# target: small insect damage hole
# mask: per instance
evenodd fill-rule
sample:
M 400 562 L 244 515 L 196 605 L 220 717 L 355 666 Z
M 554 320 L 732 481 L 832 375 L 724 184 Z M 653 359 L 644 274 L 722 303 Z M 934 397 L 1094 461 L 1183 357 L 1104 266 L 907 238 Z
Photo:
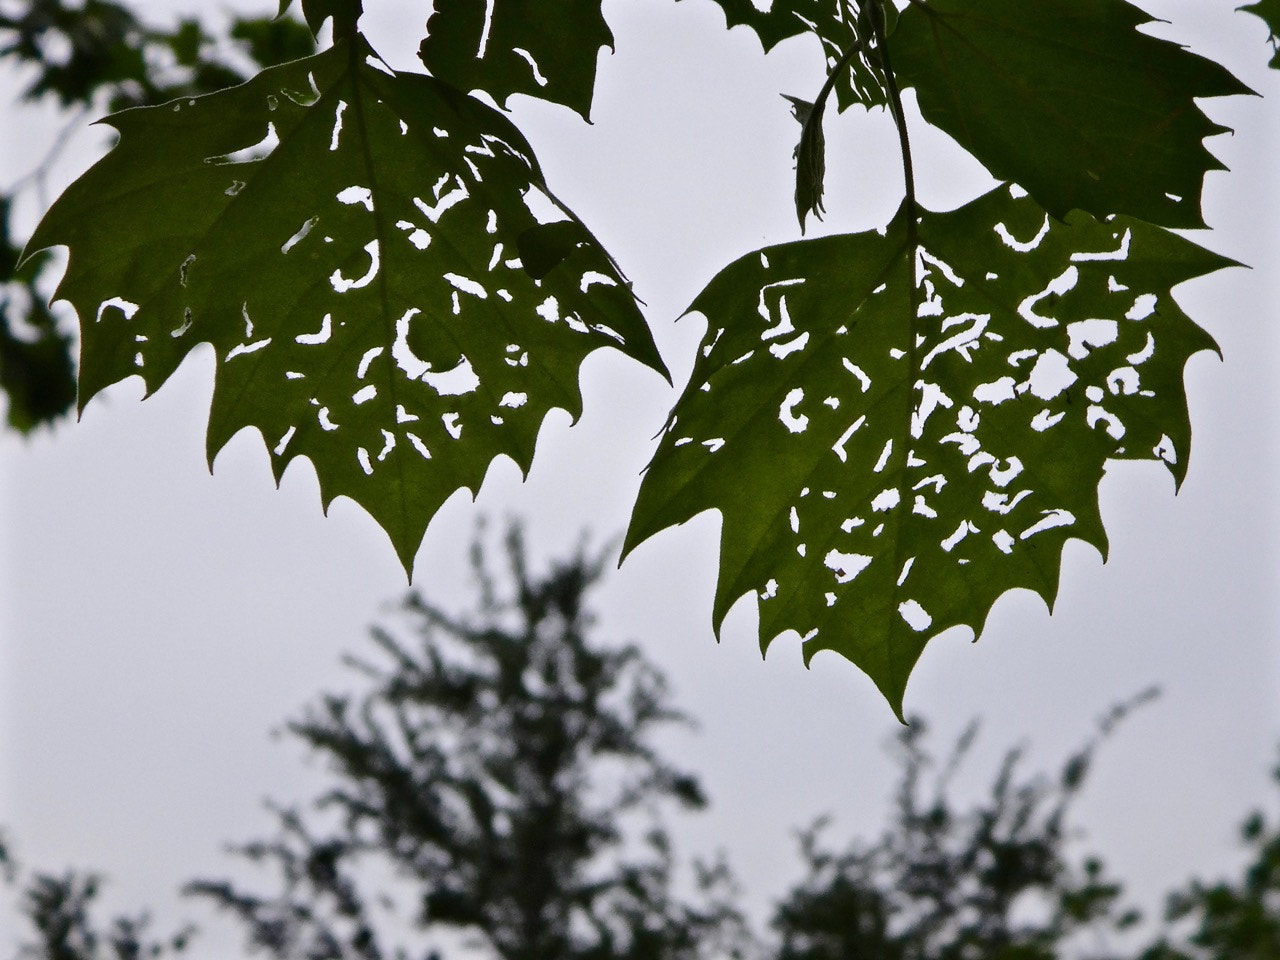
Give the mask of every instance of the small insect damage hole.
M 1073 525 L 1076 521 L 1076 517 L 1071 512 L 1064 509 L 1059 508 L 1044 511 L 1041 519 L 1025 529 L 1019 535 L 1019 539 L 1025 540 L 1043 531 L 1060 527 Z
M 372 212 L 374 207 L 373 195 L 370 188 L 359 185 L 350 185 L 337 193 L 335 198 L 344 205 L 363 205 L 367 211 Z
M 358 289 L 366 287 L 373 282 L 379 272 L 380 266 L 379 241 L 375 239 L 366 244 L 363 248 L 370 258 L 370 264 L 365 274 L 353 280 L 345 277 L 340 269 L 334 271 L 330 278 L 330 283 L 335 292 L 342 294 L 354 289 Z
M 1132 236 L 1131 230 L 1126 229 L 1119 239 L 1118 247 L 1114 250 L 1098 252 L 1075 252 L 1070 255 L 1070 260 L 1074 262 L 1101 261 L 1123 261 L 1128 259 Z
M 295 336 L 295 342 L 302 345 L 317 345 L 326 343 L 330 339 L 332 331 L 332 315 L 327 313 L 322 319 L 321 326 L 317 332 L 309 334 L 302 334 Z
M 798 336 L 789 341 L 770 344 L 769 351 L 776 359 L 783 359 L 792 354 L 802 350 L 807 346 L 811 335 L 808 331 L 804 331 Z
M 1027 382 L 1030 393 L 1041 400 L 1051 400 L 1065 391 L 1077 381 L 1078 377 L 1071 368 L 1067 357 L 1055 349 L 1049 349 L 1038 357 Z
M 446 174 L 437 181 L 433 188 L 434 203 L 428 203 L 420 197 L 413 197 L 412 202 L 427 218 L 433 224 L 437 223 L 446 211 L 469 198 L 470 192 L 460 177 Z M 444 193 L 444 188 L 450 181 L 454 182 L 452 188 Z
M 487 299 L 489 293 L 484 286 L 473 279 L 451 272 L 445 272 L 442 277 L 456 290 L 476 297 L 482 300 Z
M 804 399 L 805 394 L 802 388 L 797 387 L 788 392 L 779 409 L 779 419 L 788 430 L 794 434 L 802 433 L 808 428 L 809 418 L 803 414 L 797 415 L 794 410 Z
M 242 343 L 229 350 L 225 357 L 225 361 L 229 361 L 239 356 L 254 353 L 270 345 L 272 341 L 271 336 L 251 343 Z
M 546 87 L 548 84 L 548 80 L 541 72 L 538 64 L 536 60 L 527 50 L 517 47 L 513 47 L 512 52 L 527 62 L 531 69 L 534 80 L 540 87 Z
M 921 632 L 927 629 L 933 622 L 932 617 L 916 599 L 910 599 L 898 604 L 898 613 L 911 629 L 917 632 Z
M 582 276 L 580 282 L 580 292 L 587 293 L 592 285 L 597 285 L 615 287 L 618 285 L 616 280 L 611 276 L 595 271 L 588 270 Z
M 304 239 L 305 239 L 318 222 L 319 216 L 313 216 L 304 222 L 294 234 L 290 236 L 280 248 L 282 254 L 287 254 Z
M 1036 249 L 1043 241 L 1050 229 L 1050 220 L 1048 215 L 1046 214 L 1038 231 L 1030 241 L 1020 241 L 1014 237 L 1004 222 L 996 224 L 994 230 L 1006 246 L 1018 252 L 1025 253 Z
M 266 132 L 262 139 L 256 143 L 226 154 L 206 157 L 204 162 L 217 165 L 251 163 L 259 162 L 271 155 L 280 143 L 279 137 L 273 122 L 268 122 Z
M 290 442 L 293 438 L 296 432 L 296 426 L 290 426 L 277 443 L 273 449 L 273 452 L 277 457 L 282 455 Z
M 102 322 L 108 311 L 114 309 L 120 312 L 125 320 L 132 320 L 140 306 L 121 297 L 115 296 L 103 301 L 99 305 L 96 315 L 95 322 Z
M 281 89 L 281 93 L 291 101 L 299 106 L 308 107 L 320 100 L 321 94 L 313 74 L 308 72 L 308 91 L 299 91 L 286 88 Z
M 419 436 L 412 432 L 406 432 L 405 435 L 417 452 L 425 459 L 430 460 L 432 455 L 429 449 Z
M 523 196 L 524 205 L 538 223 L 544 225 L 564 221 L 571 219 L 559 205 L 551 197 L 535 185 L 529 188 Z
M 1088 357 L 1092 350 L 1112 344 L 1118 339 L 1119 330 L 1117 321 L 1113 320 L 1093 318 L 1069 323 L 1067 327 L 1069 342 L 1067 353 L 1073 359 L 1082 360 Z
M 179 338 L 186 334 L 193 324 L 193 313 L 191 307 L 185 307 L 183 315 L 183 322 L 177 327 L 170 331 L 170 336 L 175 339 Z
M 464 355 L 452 369 L 436 372 L 426 371 L 418 379 L 432 387 L 439 396 L 459 396 L 469 394 L 478 389 L 481 381 L 468 358 Z
M 844 584 L 852 581 L 871 564 L 873 558 L 869 555 L 843 552 L 833 549 L 825 555 L 823 562 L 826 567 L 834 573 L 837 583 Z
M 329 148 L 330 152 L 334 152 L 338 150 L 340 143 L 340 137 L 343 126 L 343 115 L 348 106 L 346 101 L 341 100 L 336 104 L 334 124 L 332 130 Z
M 396 222 L 396 227 L 406 233 L 408 241 L 419 251 L 427 249 L 431 242 L 431 235 L 425 230 L 408 220 L 400 220 Z

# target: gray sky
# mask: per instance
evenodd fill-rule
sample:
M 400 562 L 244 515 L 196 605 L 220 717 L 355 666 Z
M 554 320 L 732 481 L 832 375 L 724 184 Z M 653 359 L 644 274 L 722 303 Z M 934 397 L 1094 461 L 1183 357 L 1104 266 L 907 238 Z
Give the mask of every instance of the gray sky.
M 203 434 L 214 365 L 200 350 L 156 396 L 140 404 L 141 384 L 125 383 L 91 403 L 82 421 L 27 441 L 0 434 L 0 612 L 0 814 L 25 862 L 48 868 L 93 867 L 112 877 L 107 902 L 120 908 L 155 907 L 163 927 L 200 912 L 172 896 L 186 878 L 226 872 L 223 843 L 257 836 L 268 824 L 261 800 L 304 798 L 320 774 L 291 743 L 267 736 L 320 690 L 348 683 L 337 657 L 363 643 L 367 626 L 406 586 L 390 544 L 367 516 L 342 500 L 322 519 L 313 472 L 299 460 L 276 492 L 260 437 L 243 432 L 206 471 Z M 1106 748 L 1079 812 L 1090 842 L 1146 902 L 1192 873 L 1212 875 L 1236 862 L 1235 825 L 1254 803 L 1273 800 L 1266 779 L 1280 735 L 1280 643 L 1277 639 L 1277 415 L 1280 206 L 1273 169 L 1280 133 L 1274 98 L 1209 102 L 1210 116 L 1237 131 L 1210 144 L 1233 172 L 1208 177 L 1206 245 L 1257 267 L 1223 272 L 1180 288 L 1183 307 L 1219 340 L 1226 362 L 1201 354 L 1187 368 L 1195 448 L 1187 481 L 1176 499 L 1166 470 L 1147 462 L 1113 466 L 1101 492 L 1112 552 L 1105 568 L 1092 548 L 1069 544 L 1056 613 L 1025 592 L 1001 599 L 979 644 L 948 634 L 930 644 L 907 691 L 907 711 L 926 714 L 944 740 L 980 714 L 986 730 L 971 782 L 984 786 L 994 758 L 1011 742 L 1031 743 L 1030 764 L 1051 768 L 1084 739 L 1107 706 L 1157 682 L 1166 695 L 1132 719 Z M 605 0 L 618 51 L 602 57 L 593 126 L 560 107 L 512 101 L 553 188 L 593 229 L 631 276 L 677 384 L 684 382 L 704 321 L 672 321 L 720 267 L 757 246 L 797 238 L 790 183 L 796 127 L 779 92 L 811 97 L 822 81 L 816 46 L 793 40 L 766 58 L 745 28 L 728 32 L 712 0 Z M 703 721 L 699 734 L 672 738 L 671 754 L 704 775 L 714 806 L 678 831 L 684 853 L 726 850 L 759 908 L 798 871 L 791 829 L 829 810 L 843 833 L 878 833 L 892 781 L 882 746 L 897 724 L 869 680 L 829 653 L 804 670 L 795 636 L 780 638 L 762 662 L 750 602 L 734 608 L 717 646 L 709 628 L 719 521 L 709 513 L 640 547 L 598 596 L 602 635 L 638 641 L 671 676 L 680 703 Z M 640 365 L 603 350 L 582 371 L 586 414 L 571 430 L 563 412 L 547 418 L 528 484 L 506 460 L 495 465 L 476 503 L 455 495 L 430 527 L 415 581 L 439 601 L 464 604 L 466 544 L 476 515 L 526 517 L 532 551 L 543 558 L 570 547 L 585 527 L 599 539 L 620 534 L 653 442 L 677 393 Z M 891 121 L 851 113 L 828 121 L 828 217 L 817 232 L 860 230 L 883 224 L 901 197 Z M 1257 91 L 1280 95 L 1280 74 L 1266 71 L 1265 27 L 1219 0 L 1150 3 L 1146 8 L 1174 23 L 1166 34 L 1224 62 Z M 984 173 L 917 122 L 913 132 L 922 201 L 937 210 L 956 206 L 984 188 Z M 367 30 L 392 65 L 411 70 L 427 4 L 368 0 Z M 36 162 L 50 136 L 38 113 L 5 108 L 0 117 L 0 182 L 9 183 Z M 55 190 L 91 163 L 104 133 L 83 134 L 55 173 Z M 205 5 L 151 0 L 141 5 L 155 18 Z M 208 926 L 208 946 L 236 943 L 231 928 Z M 16 78 L 0 74 L 6 100 Z

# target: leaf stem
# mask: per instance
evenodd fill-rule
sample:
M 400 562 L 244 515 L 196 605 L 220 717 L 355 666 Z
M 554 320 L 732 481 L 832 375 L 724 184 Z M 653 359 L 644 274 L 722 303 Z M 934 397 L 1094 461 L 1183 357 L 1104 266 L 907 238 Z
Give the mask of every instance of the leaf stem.
M 908 217 L 907 231 L 910 245 L 914 248 L 916 244 L 918 212 L 915 190 L 913 166 L 908 131 L 900 94 L 885 37 L 882 4 L 883 0 L 864 0 L 873 12 L 869 18 L 878 56 L 882 67 L 892 115 L 897 129 L 903 166 L 904 184 L 904 204 Z
M 857 54 L 863 50 L 863 44 L 861 40 L 854 40 L 842 54 L 829 73 L 814 102 L 814 108 L 813 115 L 820 119 L 826 100 L 832 91 L 837 78 Z

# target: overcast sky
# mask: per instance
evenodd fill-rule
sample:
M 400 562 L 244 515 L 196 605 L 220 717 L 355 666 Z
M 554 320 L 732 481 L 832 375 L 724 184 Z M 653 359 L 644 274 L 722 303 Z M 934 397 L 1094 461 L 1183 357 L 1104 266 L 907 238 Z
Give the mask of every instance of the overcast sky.
M 108 902 L 123 909 L 154 906 L 163 928 L 199 911 L 172 896 L 184 879 L 227 871 L 222 845 L 266 830 L 262 798 L 303 799 L 319 777 L 293 744 L 268 735 L 320 690 L 348 684 L 338 660 L 407 586 L 390 544 L 369 518 L 343 500 L 322 517 L 313 472 L 297 460 L 276 491 L 260 437 L 243 432 L 206 471 L 203 434 L 214 364 L 203 349 L 145 404 L 139 382 L 124 383 L 91 403 L 82 420 L 29 440 L 0 434 L 0 629 L 0 814 L 25 862 L 52 869 L 87 866 L 109 874 Z M 979 644 L 952 633 L 930 644 L 907 690 L 907 712 L 926 714 L 947 741 L 975 714 L 986 727 L 971 782 L 984 784 L 996 756 L 1013 741 L 1031 744 L 1030 764 L 1051 768 L 1086 738 L 1107 706 L 1155 683 L 1165 691 L 1107 746 L 1079 812 L 1089 840 L 1147 902 L 1190 874 L 1213 874 L 1237 862 L 1234 827 L 1251 805 L 1276 802 L 1266 780 L 1280 737 L 1280 642 L 1277 638 L 1278 449 L 1280 237 L 1274 158 L 1280 154 L 1280 73 L 1266 71 L 1265 27 L 1219 0 L 1150 3 L 1146 7 L 1174 24 L 1164 33 L 1222 61 L 1267 98 L 1207 103 L 1211 117 L 1237 130 L 1210 145 L 1234 172 L 1208 177 L 1205 245 L 1257 268 L 1226 271 L 1178 290 L 1183 307 L 1219 340 L 1226 362 L 1200 354 L 1187 367 L 1194 440 L 1189 476 L 1176 499 L 1168 472 L 1150 461 L 1114 466 L 1101 489 L 1112 554 L 1105 568 L 1092 548 L 1069 544 L 1056 613 L 1025 592 L 1001 599 Z M 554 190 L 590 225 L 632 278 L 678 386 L 684 382 L 704 321 L 675 318 L 722 265 L 761 245 L 798 238 L 790 180 L 796 127 L 779 92 L 812 97 L 823 79 L 815 45 L 794 40 L 766 58 L 745 28 L 728 32 L 712 0 L 605 0 L 618 50 L 602 56 L 593 126 L 560 107 L 512 101 Z M 841 833 L 877 834 L 893 780 L 882 746 L 897 724 L 870 681 L 830 653 L 803 668 L 796 637 L 782 637 L 762 662 L 750 602 L 735 607 L 718 646 L 709 628 L 720 520 L 710 513 L 642 545 L 597 596 L 602 635 L 637 640 L 670 675 L 680 703 L 703 721 L 699 733 L 670 738 L 670 753 L 704 775 L 714 806 L 677 832 L 684 853 L 726 850 L 760 909 L 797 873 L 792 828 L 832 811 Z M 417 584 L 444 604 L 464 605 L 466 545 L 476 516 L 526 518 L 532 552 L 543 559 L 571 547 L 585 527 L 600 540 L 620 535 L 655 436 L 677 392 L 646 368 L 602 350 L 583 369 L 585 416 L 571 429 L 563 412 L 548 417 L 528 483 L 508 461 L 495 464 L 477 501 L 455 495 L 432 524 L 417 564 Z M 885 114 L 828 119 L 828 217 L 816 232 L 858 231 L 885 223 L 901 196 L 893 129 Z M 985 188 L 985 173 L 919 124 L 913 129 L 921 199 L 934 210 L 955 207 Z M 9 108 L 19 78 L 0 74 L 0 184 L 26 173 L 54 134 L 42 113 Z M 394 67 L 413 70 L 427 3 L 366 0 L 370 40 Z M 92 163 L 105 132 L 82 134 L 55 173 L 56 190 Z M 208 5 L 151 0 L 140 5 L 154 19 Z M 209 927 L 209 947 L 236 943 L 232 929 Z M 237 9 L 274 11 L 274 0 L 237 0 Z

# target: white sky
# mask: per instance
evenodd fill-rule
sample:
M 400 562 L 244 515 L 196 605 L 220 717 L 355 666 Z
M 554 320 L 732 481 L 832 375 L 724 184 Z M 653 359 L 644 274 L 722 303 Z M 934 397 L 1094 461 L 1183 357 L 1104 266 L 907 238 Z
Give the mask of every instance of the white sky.
M 313 473 L 299 460 L 276 492 L 260 438 L 242 433 L 206 471 L 203 432 L 212 378 L 212 356 L 202 351 L 146 404 L 132 382 L 92 402 L 81 421 L 29 440 L 0 435 L 0 611 L 0 814 L 25 862 L 51 869 L 90 867 L 109 874 L 108 903 L 124 909 L 154 906 L 163 930 L 201 912 L 172 895 L 186 878 L 227 872 L 223 843 L 257 837 L 269 824 L 260 801 L 305 798 L 318 778 L 293 744 L 267 736 L 320 690 L 347 683 L 337 657 L 359 647 L 380 606 L 404 593 L 404 577 L 388 542 L 363 513 L 342 500 L 322 519 Z M 1109 564 L 1075 542 L 1068 549 L 1056 614 L 1026 593 L 1002 598 L 979 645 L 949 634 L 928 648 L 907 691 L 907 711 L 927 714 L 943 743 L 979 713 L 987 726 L 972 781 L 984 786 L 993 760 L 1011 741 L 1031 743 L 1030 764 L 1052 769 L 1112 703 L 1158 682 L 1166 695 L 1134 717 L 1105 749 L 1079 813 L 1089 839 L 1146 904 L 1188 875 L 1214 874 L 1236 862 L 1235 826 L 1252 804 L 1270 802 L 1266 779 L 1280 734 L 1280 645 L 1277 641 L 1277 416 L 1280 207 L 1273 169 L 1280 133 L 1274 98 L 1210 102 L 1210 115 L 1238 131 L 1211 144 L 1234 173 L 1210 175 L 1206 192 L 1207 245 L 1257 268 L 1224 272 L 1181 288 L 1180 301 L 1221 343 L 1226 363 L 1202 354 L 1187 369 L 1195 448 L 1187 481 L 1176 500 L 1166 471 L 1152 462 L 1115 466 L 1101 491 L 1112 546 Z M 592 126 L 562 108 L 512 101 L 554 190 L 589 224 L 633 279 L 678 385 L 687 374 L 703 320 L 672 321 L 722 265 L 753 248 L 795 238 L 790 159 L 797 129 L 779 92 L 811 97 L 822 80 L 815 46 L 794 40 L 765 59 L 748 30 L 727 31 L 712 1 L 605 0 L 618 51 L 603 57 Z M 804 670 L 795 637 L 782 637 L 762 662 L 749 602 L 734 609 L 717 647 L 709 627 L 719 520 L 710 513 L 641 546 L 598 596 L 603 636 L 637 640 L 671 676 L 679 703 L 703 721 L 699 734 L 672 738 L 670 754 L 704 776 L 713 809 L 678 831 L 682 853 L 727 851 L 758 911 L 798 872 L 791 830 L 830 810 L 840 833 L 878 834 L 893 778 L 881 746 L 897 725 L 869 680 L 831 654 Z M 464 603 L 466 548 L 475 515 L 527 517 L 531 549 L 542 558 L 571 547 L 584 527 L 601 539 L 621 533 L 644 465 L 676 391 L 633 362 L 606 350 L 584 367 L 585 417 L 571 430 L 562 412 L 548 418 L 527 485 L 508 461 L 495 465 L 475 505 L 460 494 L 439 515 L 418 558 L 417 583 L 439 601 Z M 900 198 L 899 168 L 888 118 L 829 118 L 827 219 L 820 232 L 867 229 L 885 222 Z M 1175 23 L 1169 35 L 1223 61 L 1259 92 L 1280 95 L 1280 74 L 1266 71 L 1265 27 L 1220 0 L 1150 3 L 1147 8 Z M 983 188 L 983 172 L 917 123 L 914 136 L 922 201 L 937 209 L 956 206 Z M 370 39 L 394 66 L 411 70 L 427 4 L 367 0 Z M 6 108 L 0 116 L 0 182 L 9 183 L 32 166 L 53 134 L 37 113 Z M 91 163 L 103 134 L 90 130 L 57 169 L 55 190 Z M 202 4 L 152 0 L 140 5 L 155 19 Z M 234 929 L 208 925 L 207 946 L 236 944 Z

